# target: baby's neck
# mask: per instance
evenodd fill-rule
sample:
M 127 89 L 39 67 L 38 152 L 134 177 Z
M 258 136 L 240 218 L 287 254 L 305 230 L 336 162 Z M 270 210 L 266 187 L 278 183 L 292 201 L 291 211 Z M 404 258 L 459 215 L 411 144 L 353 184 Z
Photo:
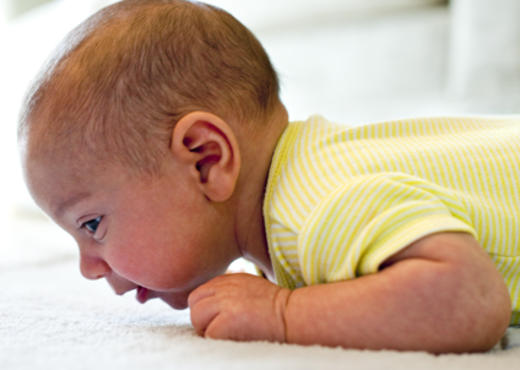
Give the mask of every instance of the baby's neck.
M 264 225 L 263 212 L 263 203 L 265 190 L 272 157 L 278 140 L 288 124 L 287 114 L 285 110 L 252 139 L 244 141 L 241 149 L 242 157 L 242 171 L 237 188 L 235 230 L 240 250 L 244 258 L 256 264 L 269 278 L 273 278 Z

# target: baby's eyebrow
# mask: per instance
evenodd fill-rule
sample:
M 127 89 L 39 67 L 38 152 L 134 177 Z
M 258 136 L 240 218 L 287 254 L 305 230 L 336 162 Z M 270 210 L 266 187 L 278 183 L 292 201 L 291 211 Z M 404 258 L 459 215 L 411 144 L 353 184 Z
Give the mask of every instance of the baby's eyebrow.
M 89 192 L 82 192 L 73 195 L 66 200 L 62 202 L 55 208 L 54 212 L 53 212 L 56 218 L 60 219 L 63 215 L 64 212 L 68 209 L 72 207 L 84 199 L 90 196 L 92 194 Z

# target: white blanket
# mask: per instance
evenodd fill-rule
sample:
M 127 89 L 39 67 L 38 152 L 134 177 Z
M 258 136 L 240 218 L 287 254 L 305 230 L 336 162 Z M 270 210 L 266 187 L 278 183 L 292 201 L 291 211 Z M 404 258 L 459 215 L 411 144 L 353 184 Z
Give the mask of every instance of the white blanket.
M 14 236 L 7 245 L 0 246 L 0 285 L 2 289 L 0 300 L 0 369 L 131 369 L 300 369 L 436 369 L 518 369 L 520 362 L 520 329 L 510 329 L 508 333 L 509 342 L 504 350 L 498 346 L 492 351 L 482 354 L 446 355 L 436 356 L 426 353 L 350 350 L 317 346 L 304 346 L 258 342 L 243 343 L 209 340 L 198 337 L 191 326 L 188 311 L 174 311 L 157 300 L 140 306 L 132 296 L 116 297 L 104 282 L 84 281 L 77 269 L 75 248 L 71 240 L 45 222 L 36 222 L 14 225 L 10 229 Z

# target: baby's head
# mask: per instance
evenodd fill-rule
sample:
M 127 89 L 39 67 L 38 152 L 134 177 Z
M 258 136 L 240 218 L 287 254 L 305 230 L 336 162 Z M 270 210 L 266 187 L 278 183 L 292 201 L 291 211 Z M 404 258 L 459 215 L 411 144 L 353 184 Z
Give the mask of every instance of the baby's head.
M 223 272 L 231 260 L 240 256 L 231 213 L 224 203 L 231 200 L 241 182 L 244 164 L 262 144 L 253 137 L 266 138 L 269 130 L 280 131 L 287 119 L 285 109 L 279 99 L 277 77 L 264 50 L 253 34 L 225 11 L 203 4 L 177 0 L 126 0 L 103 9 L 71 33 L 31 90 L 24 106 L 19 128 L 19 138 L 26 180 L 33 197 L 45 212 L 76 239 L 80 248 L 82 273 L 89 278 L 105 277 L 118 293 L 138 288 L 141 300 L 158 295 L 174 307 L 184 307 L 187 293 L 209 278 Z
M 38 136 L 38 150 L 74 150 L 74 155 L 105 156 L 107 151 L 114 155 L 113 159 L 131 167 L 152 171 L 157 169 L 162 152 L 167 146 L 175 123 L 186 114 L 195 111 L 206 111 L 217 115 L 238 130 L 242 128 L 253 129 L 271 120 L 272 116 L 283 109 L 278 96 L 279 87 L 277 77 L 263 48 L 251 32 L 225 11 L 208 5 L 179 0 L 127 0 L 105 8 L 87 20 L 70 34 L 40 77 L 28 96 L 20 127 L 21 137 Z

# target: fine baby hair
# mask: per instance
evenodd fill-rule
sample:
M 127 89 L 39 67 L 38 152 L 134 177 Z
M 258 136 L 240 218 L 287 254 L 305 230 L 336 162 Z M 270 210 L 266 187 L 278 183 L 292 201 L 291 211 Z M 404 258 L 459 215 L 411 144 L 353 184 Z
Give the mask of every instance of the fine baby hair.
M 38 146 L 43 150 L 74 150 L 75 154 L 100 159 L 110 153 L 112 158 L 130 167 L 151 172 L 157 172 L 160 158 L 166 150 L 172 128 L 177 120 L 188 112 L 198 110 L 208 111 L 238 125 L 262 124 L 277 110 L 281 109 L 277 76 L 264 49 L 252 33 L 225 10 L 201 3 L 179 0 L 125 0 L 105 8 L 85 21 L 66 38 L 29 93 L 20 122 L 20 137 L 27 130 L 38 131 L 40 139 Z

